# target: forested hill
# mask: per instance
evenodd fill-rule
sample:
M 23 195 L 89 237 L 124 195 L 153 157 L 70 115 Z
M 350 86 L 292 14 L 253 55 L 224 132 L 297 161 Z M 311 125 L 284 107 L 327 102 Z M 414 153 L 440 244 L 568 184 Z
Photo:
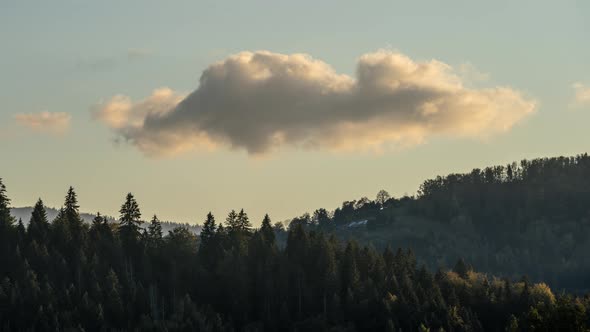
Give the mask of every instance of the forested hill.
M 119 221 L 114 223 L 97 214 L 90 225 L 80 217 L 77 196 L 73 188 L 68 189 L 63 208 L 51 222 L 41 199 L 36 203 L 26 227 L 11 216 L 7 192 L 0 178 L 0 331 L 316 331 L 588 331 L 590 327 L 590 297 L 554 292 L 546 284 L 532 282 L 527 278 L 500 278 L 477 272 L 466 262 L 458 260 L 452 269 L 430 270 L 420 264 L 410 249 L 380 250 L 351 241 L 345 242 L 310 228 L 344 225 L 338 218 L 346 215 L 339 211 L 333 219 L 323 213 L 318 226 L 297 221 L 285 231 L 279 224 L 273 228 L 269 215 L 265 216 L 259 229 L 253 229 L 246 212 L 232 210 L 222 223 L 209 213 L 198 236 L 181 226 L 164 235 L 160 220 L 154 215 L 147 228 L 142 229 L 140 205 L 130 192 L 122 202 Z M 397 200 L 381 200 L 385 212 L 396 204 Z M 283 249 L 277 245 L 276 234 L 287 237 Z
M 162 231 L 166 234 L 176 228 L 181 227 L 186 227 L 187 229 L 195 234 L 200 234 L 201 226 L 197 224 L 192 224 L 169 221 L 161 221 L 162 227 Z M 11 208 L 10 211 L 15 220 L 21 220 L 26 227 L 33 211 L 34 207 L 18 207 L 16 208 Z M 45 207 L 48 220 L 53 220 L 59 216 L 59 210 L 51 207 Z M 79 213 L 80 217 L 85 223 L 90 224 L 97 216 L 96 214 L 86 213 Z M 109 223 L 117 223 L 117 220 L 113 217 L 103 216 Z M 142 225 L 143 227 L 147 227 L 147 223 Z
M 420 261 L 427 263 L 432 268 L 451 265 L 462 256 L 479 270 L 512 277 L 527 275 L 534 280 L 544 280 L 554 287 L 582 291 L 590 288 L 590 193 L 590 156 L 584 154 L 573 157 L 543 158 L 473 170 L 469 173 L 441 176 L 424 181 L 415 197 L 392 198 L 383 190 L 374 201 L 366 198 L 345 202 L 332 213 L 322 209 L 292 220 L 305 226 L 333 233 L 344 239 L 355 238 L 364 243 L 370 243 L 380 249 L 390 246 L 412 248 Z

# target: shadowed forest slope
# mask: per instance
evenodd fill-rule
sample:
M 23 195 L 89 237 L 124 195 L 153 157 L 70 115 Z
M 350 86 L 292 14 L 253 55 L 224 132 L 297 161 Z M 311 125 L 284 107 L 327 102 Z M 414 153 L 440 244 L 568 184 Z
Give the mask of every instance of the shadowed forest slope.
M 550 330 L 587 331 L 590 325 L 590 296 L 582 296 L 589 284 L 589 191 L 590 157 L 584 154 L 577 157 L 540 159 L 426 180 L 416 197 L 392 198 L 382 190 L 374 201 L 365 198 L 345 203 L 333 212 L 321 209 L 292 220 L 287 228 L 265 216 L 260 229 L 254 229 L 246 212 L 232 210 L 221 223 L 209 212 L 198 235 L 181 225 L 164 234 L 162 224 L 155 215 L 148 224 L 143 222 L 139 204 L 131 193 L 126 196 L 116 221 L 97 214 L 89 224 L 80 216 L 77 195 L 71 186 L 57 215 L 51 221 L 41 199 L 35 204 L 27 224 L 12 217 L 6 189 L 0 180 L 0 328 L 6 331 L 37 330 L 132 330 L 275 331 L 294 330 L 369 331 L 417 331 Z M 567 290 L 554 292 L 550 287 Z
M 380 250 L 388 246 L 413 248 L 418 260 L 433 268 L 452 265 L 462 256 L 479 270 L 505 276 L 529 275 L 533 280 L 544 280 L 554 287 L 584 291 L 590 283 L 590 156 L 584 154 L 579 156 L 524 160 L 519 163 L 477 169 L 465 174 L 451 174 L 424 181 L 415 197 L 392 198 L 382 190 L 374 201 L 366 198 L 344 202 L 342 206 L 331 212 L 321 209 L 294 219 L 291 223 L 301 223 L 307 227 L 333 233 L 342 239 L 354 238 L 363 243 L 370 243 Z

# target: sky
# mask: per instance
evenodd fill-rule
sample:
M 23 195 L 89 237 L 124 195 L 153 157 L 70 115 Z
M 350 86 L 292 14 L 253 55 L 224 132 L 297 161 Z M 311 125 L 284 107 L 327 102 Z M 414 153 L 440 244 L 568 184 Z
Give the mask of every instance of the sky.
M 372 199 L 381 188 L 396 196 L 413 195 L 426 178 L 529 158 L 576 154 L 590 151 L 588 124 L 590 120 L 590 2 L 586 1 L 338 1 L 75 1 L 0 1 L 0 174 L 14 206 L 31 206 L 40 196 L 48 206 L 59 207 L 70 184 L 77 190 L 82 211 L 116 215 L 128 191 L 134 193 L 147 220 L 155 212 L 161 219 L 201 224 L 209 210 L 222 220 L 230 209 L 245 209 L 256 226 L 267 212 L 274 221 L 282 221 L 322 207 L 332 210 L 345 201 L 365 196 Z

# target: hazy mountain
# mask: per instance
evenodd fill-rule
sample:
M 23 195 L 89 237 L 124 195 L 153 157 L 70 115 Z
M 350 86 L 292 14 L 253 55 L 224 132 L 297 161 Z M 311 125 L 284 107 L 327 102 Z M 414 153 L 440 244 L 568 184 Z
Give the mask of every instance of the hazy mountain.
M 192 233 L 199 234 L 201 230 L 201 226 L 199 225 L 185 223 L 181 223 L 170 221 L 162 221 L 162 227 L 164 234 L 173 229 L 180 226 L 187 227 Z M 16 207 L 11 209 L 11 213 L 13 217 L 17 220 L 22 219 L 23 223 L 27 225 L 29 221 L 33 207 Z M 59 211 L 59 210 L 54 208 L 46 207 L 47 216 L 49 221 L 55 219 Z M 96 214 L 86 213 L 80 213 L 81 218 L 87 223 L 91 223 L 96 216 Z M 107 216 L 111 222 L 117 222 L 117 220 L 113 217 Z M 146 222 L 142 225 L 147 226 L 149 223 Z

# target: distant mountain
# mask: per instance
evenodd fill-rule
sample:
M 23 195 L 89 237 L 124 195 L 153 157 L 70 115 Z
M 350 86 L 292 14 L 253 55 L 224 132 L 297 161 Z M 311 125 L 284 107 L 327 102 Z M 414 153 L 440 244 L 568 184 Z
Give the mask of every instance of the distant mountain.
M 21 219 L 25 225 L 28 224 L 33 208 L 34 207 L 17 207 L 15 208 L 11 208 L 11 214 L 16 220 Z M 50 222 L 55 219 L 59 211 L 58 209 L 46 207 L 47 217 Z M 94 214 L 84 213 L 80 213 L 80 215 L 85 222 L 90 223 L 97 216 Z
M 185 223 L 181 223 L 169 221 L 162 221 L 162 229 L 165 234 L 177 227 L 185 227 L 195 234 L 199 234 L 201 230 L 201 226 L 192 224 Z M 27 225 L 31 216 L 32 211 L 34 207 L 16 207 L 11 209 L 11 213 L 13 217 L 17 220 L 22 219 L 23 223 Z M 53 220 L 57 217 L 59 210 L 54 208 L 46 207 L 47 217 L 49 221 Z M 96 216 L 95 214 L 85 213 L 79 213 L 83 221 L 90 224 Z M 110 222 L 117 222 L 117 220 L 113 217 L 107 216 Z M 147 227 L 148 223 L 142 224 Z

